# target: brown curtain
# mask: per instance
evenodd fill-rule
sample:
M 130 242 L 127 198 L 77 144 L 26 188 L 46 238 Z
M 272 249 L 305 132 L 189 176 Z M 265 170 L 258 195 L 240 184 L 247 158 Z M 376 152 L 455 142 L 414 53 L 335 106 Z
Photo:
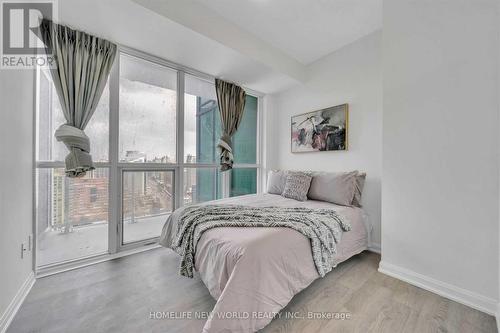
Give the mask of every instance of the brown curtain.
M 232 169 L 234 161 L 232 146 L 232 137 L 236 132 L 243 117 L 246 98 L 246 93 L 242 88 L 234 84 L 219 79 L 215 79 L 215 83 L 222 128 L 222 135 L 218 144 L 220 151 L 220 171 L 226 171 Z
M 66 176 L 71 177 L 80 177 L 85 175 L 87 171 L 94 169 L 90 152 L 90 142 L 84 130 L 91 118 L 97 106 L 103 91 L 117 51 L 116 45 L 106 40 L 55 23 L 43 18 L 40 28 L 41 36 L 48 54 L 52 55 L 55 61 L 56 67 L 51 70 L 52 79 L 67 123 L 62 125 L 55 132 L 56 139 L 63 142 L 70 151 L 65 160 L 66 168 Z

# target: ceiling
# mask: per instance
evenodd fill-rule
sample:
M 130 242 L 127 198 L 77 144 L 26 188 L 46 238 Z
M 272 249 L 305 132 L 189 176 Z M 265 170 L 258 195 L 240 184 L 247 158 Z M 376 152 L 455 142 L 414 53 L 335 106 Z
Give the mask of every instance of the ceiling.
M 172 20 L 146 8 L 131 0 L 66 0 L 58 2 L 58 22 L 114 42 L 201 72 L 230 81 L 238 83 L 253 93 L 271 94 L 288 89 L 298 84 L 299 80 L 293 77 L 301 75 L 300 68 L 295 68 L 290 60 L 286 68 L 286 59 L 281 59 L 281 68 L 275 63 L 268 62 L 249 56 L 247 52 L 229 46 Z M 157 0 L 161 3 L 168 0 Z M 184 1 L 172 0 L 179 3 Z M 243 45 L 250 45 L 246 41 Z
M 142 19 L 139 16 L 151 16 L 145 12 L 135 10 L 133 14 L 138 16 L 133 22 L 137 22 L 141 27 L 138 32 L 146 28 L 155 33 L 139 43 L 151 43 L 165 49 L 165 58 L 174 61 L 178 61 L 173 52 L 183 54 L 180 63 L 224 79 L 230 80 L 264 93 L 273 93 L 285 90 L 308 79 L 310 64 L 344 46 L 381 28 L 382 0 L 181 0 L 130 0 L 165 20 L 161 22 L 156 18 Z M 218 51 L 207 53 L 207 47 Z M 176 34 L 173 30 L 182 30 L 181 34 Z M 177 42 L 167 43 L 168 38 Z M 107 0 L 113 3 L 117 0 Z
M 382 24 L 382 0 L 236 0 L 194 0 L 197 2 L 214 11 L 222 17 L 282 51 L 302 64 L 307 65 L 332 52 L 356 40 L 381 28 Z

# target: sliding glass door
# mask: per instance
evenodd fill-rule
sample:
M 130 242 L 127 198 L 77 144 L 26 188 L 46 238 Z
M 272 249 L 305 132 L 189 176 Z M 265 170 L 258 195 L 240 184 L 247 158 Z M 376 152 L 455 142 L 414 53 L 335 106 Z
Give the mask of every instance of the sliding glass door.
M 259 98 L 248 95 L 243 119 L 240 128 L 234 138 L 235 167 L 231 172 L 219 173 L 217 144 L 221 133 L 220 120 L 213 78 L 131 49 L 122 48 L 116 60 L 106 88 L 94 116 L 85 130 L 91 141 L 91 151 L 96 169 L 82 178 L 70 179 L 64 176 L 64 160 L 66 148 L 54 139 L 54 132 L 64 121 L 49 73 L 41 69 L 37 70 L 37 146 L 36 191 L 37 271 L 79 260 L 135 248 L 156 242 L 164 223 L 173 210 L 181 206 L 232 196 L 254 193 L 258 191 L 260 168 L 258 154 Z

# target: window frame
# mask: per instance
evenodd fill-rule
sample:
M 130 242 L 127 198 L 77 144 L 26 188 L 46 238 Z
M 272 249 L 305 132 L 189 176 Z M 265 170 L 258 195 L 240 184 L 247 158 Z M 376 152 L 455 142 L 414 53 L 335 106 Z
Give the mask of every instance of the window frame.
M 190 75 L 213 84 L 215 77 L 126 46 L 118 45 L 118 51 L 109 78 L 109 135 L 108 162 L 94 162 L 96 168 L 107 168 L 109 173 L 108 224 L 108 254 L 97 254 L 64 262 L 41 266 L 37 265 L 35 250 L 33 267 L 37 275 L 43 275 L 50 271 L 77 267 L 90 260 L 102 261 L 110 259 L 120 255 L 139 251 L 146 247 L 150 247 L 158 241 L 158 237 L 127 243 L 123 243 L 123 227 L 122 218 L 123 204 L 122 200 L 123 174 L 127 171 L 173 171 L 174 203 L 174 210 L 184 205 L 183 190 L 184 176 L 184 168 L 218 168 L 218 163 L 185 163 L 184 156 L 184 80 L 186 74 Z M 120 57 L 121 53 L 177 71 L 176 132 L 176 163 L 143 163 L 119 162 L 119 105 Z M 248 94 L 258 99 L 257 106 L 256 164 L 235 164 L 233 168 L 257 168 L 257 193 L 261 193 L 263 184 L 263 169 L 262 165 L 263 155 L 263 93 L 244 88 Z M 40 169 L 64 167 L 64 161 L 37 161 L 39 148 L 38 137 L 39 92 L 40 68 L 34 72 L 35 79 L 34 90 L 35 94 L 34 103 L 34 158 L 33 179 L 36 180 L 36 171 Z M 229 197 L 231 183 L 231 171 L 222 173 L 222 198 Z M 34 194 L 33 217 L 34 248 L 37 249 L 37 218 L 36 209 L 39 189 L 35 189 Z

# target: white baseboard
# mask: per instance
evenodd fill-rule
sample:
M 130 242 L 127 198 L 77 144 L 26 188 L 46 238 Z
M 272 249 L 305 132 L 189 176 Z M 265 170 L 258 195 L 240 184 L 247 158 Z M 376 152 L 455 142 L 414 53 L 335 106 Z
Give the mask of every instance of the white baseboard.
M 380 254 L 381 254 L 381 246 L 380 244 L 372 243 L 368 246 L 368 250 L 375 253 Z
M 35 283 L 35 279 L 34 272 L 31 272 L 28 277 L 18 291 L 7 308 L 4 312 L 0 318 L 0 332 L 5 333 L 22 304 L 24 300 Z
M 497 306 L 496 321 L 497 327 L 497 331 L 500 333 L 500 301 Z
M 468 290 L 446 283 L 398 266 L 381 261 L 379 265 L 378 271 L 416 286 L 470 307 L 483 312 L 494 316 L 497 315 L 497 300 L 490 298 L 484 296 Z

